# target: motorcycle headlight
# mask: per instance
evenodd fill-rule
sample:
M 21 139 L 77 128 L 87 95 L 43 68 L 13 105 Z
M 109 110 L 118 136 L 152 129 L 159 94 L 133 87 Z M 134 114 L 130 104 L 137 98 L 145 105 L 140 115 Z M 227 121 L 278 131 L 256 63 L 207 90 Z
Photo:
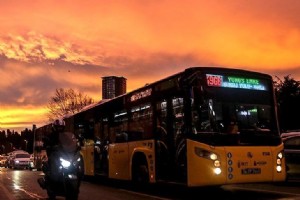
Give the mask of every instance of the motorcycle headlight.
M 71 165 L 71 161 L 70 163 L 69 161 L 62 158 L 60 158 L 60 161 L 63 168 L 67 168 Z

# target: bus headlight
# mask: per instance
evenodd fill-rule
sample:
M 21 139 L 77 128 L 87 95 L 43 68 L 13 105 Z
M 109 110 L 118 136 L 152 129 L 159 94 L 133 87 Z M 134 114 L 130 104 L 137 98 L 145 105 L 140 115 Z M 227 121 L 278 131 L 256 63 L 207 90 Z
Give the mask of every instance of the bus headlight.
M 218 155 L 216 153 L 212 152 L 209 151 L 198 147 L 197 148 L 196 146 L 194 150 L 196 155 L 203 158 L 208 159 L 213 161 L 213 170 L 214 174 L 218 175 L 221 174 L 221 162 Z
M 221 165 L 219 160 L 215 160 L 214 163 L 215 168 L 216 167 L 220 167 Z
M 211 161 L 212 160 L 216 160 L 217 159 L 217 155 L 215 153 L 211 153 L 210 156 Z
M 278 159 L 277 157 L 277 165 L 281 165 L 281 159 Z
M 282 170 L 282 165 L 281 167 L 282 164 L 283 154 L 284 153 L 280 152 L 277 154 L 276 165 L 276 170 L 279 174 Z
M 195 147 L 194 152 L 195 150 L 195 153 L 197 156 L 212 160 L 216 160 L 218 159 L 218 155 L 214 153 L 198 147 Z
M 214 173 L 217 175 L 221 174 L 221 168 L 218 167 L 214 169 Z
M 282 171 L 282 167 L 281 166 L 277 166 L 276 168 L 277 172 L 281 172 Z

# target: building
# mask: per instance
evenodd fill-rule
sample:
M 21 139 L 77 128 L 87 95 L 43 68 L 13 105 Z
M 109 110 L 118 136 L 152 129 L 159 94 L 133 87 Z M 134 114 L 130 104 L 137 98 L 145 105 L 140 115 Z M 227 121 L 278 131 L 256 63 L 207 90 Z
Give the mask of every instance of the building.
M 102 99 L 110 99 L 126 93 L 126 78 L 122 77 L 112 76 L 105 76 L 107 77 L 102 77 Z

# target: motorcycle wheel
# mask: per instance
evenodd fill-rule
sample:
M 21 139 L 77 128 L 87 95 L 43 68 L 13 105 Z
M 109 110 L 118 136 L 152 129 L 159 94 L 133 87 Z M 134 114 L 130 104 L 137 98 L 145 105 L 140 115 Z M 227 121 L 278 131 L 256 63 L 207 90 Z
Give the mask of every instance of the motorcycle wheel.
M 80 181 L 78 180 L 74 181 L 71 181 L 66 183 L 66 189 L 65 200 L 78 200 L 79 193 Z
M 78 200 L 78 193 L 74 193 L 72 194 L 68 192 L 67 193 L 65 199 L 66 200 Z

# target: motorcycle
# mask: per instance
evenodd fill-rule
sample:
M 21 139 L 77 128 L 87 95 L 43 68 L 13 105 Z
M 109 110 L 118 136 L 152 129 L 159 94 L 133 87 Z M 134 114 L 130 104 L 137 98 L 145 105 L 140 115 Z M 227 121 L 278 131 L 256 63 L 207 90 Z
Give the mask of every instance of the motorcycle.
M 48 160 L 44 160 L 42 166 L 42 170 L 44 173 L 44 177 L 38 179 L 38 182 L 41 187 L 46 190 L 48 195 L 49 199 L 54 199 L 58 196 L 63 196 L 67 200 L 77 200 L 79 193 L 79 189 L 83 175 L 83 160 L 80 154 L 80 146 L 75 140 L 73 134 L 69 133 L 63 133 L 62 140 L 61 144 L 53 148 L 49 157 Z

